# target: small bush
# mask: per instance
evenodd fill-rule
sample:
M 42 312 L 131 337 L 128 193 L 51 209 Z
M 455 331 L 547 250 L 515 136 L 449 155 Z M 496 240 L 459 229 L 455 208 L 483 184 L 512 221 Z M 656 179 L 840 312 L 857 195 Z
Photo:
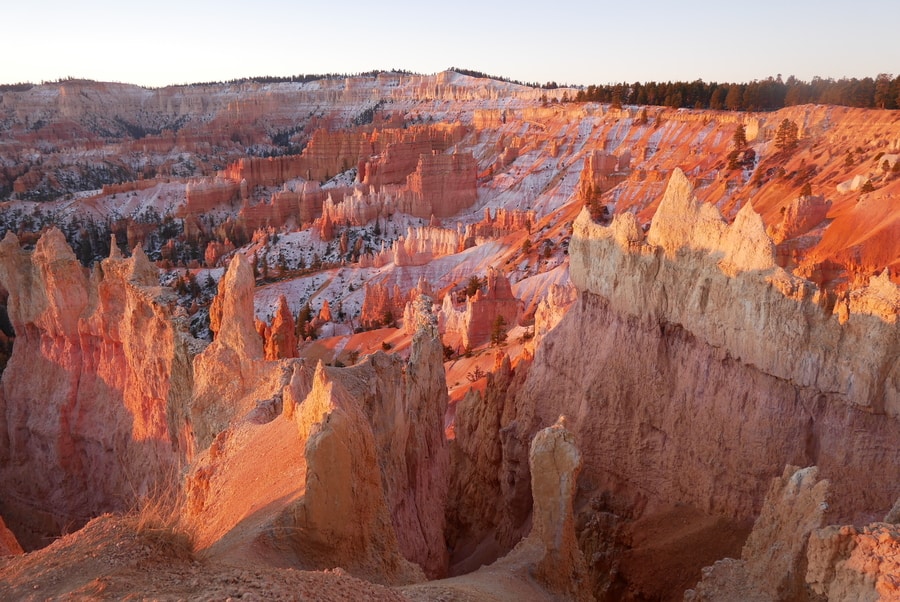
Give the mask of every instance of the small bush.
M 480 367 L 476 367 L 474 370 L 467 373 L 466 377 L 469 382 L 475 382 L 481 378 L 487 375 Z
M 182 560 L 192 560 L 194 556 L 194 546 L 193 535 L 180 524 L 180 496 L 175 490 L 175 485 L 158 487 L 149 495 L 141 500 L 125 517 L 136 534 L 145 540 L 150 548 L 160 551 L 167 557 Z

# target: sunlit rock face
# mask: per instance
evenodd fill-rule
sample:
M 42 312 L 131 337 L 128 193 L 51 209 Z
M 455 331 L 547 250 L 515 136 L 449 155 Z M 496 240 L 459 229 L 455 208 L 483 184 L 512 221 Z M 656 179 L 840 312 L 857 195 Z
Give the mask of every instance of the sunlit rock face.
M 243 416 L 253 408 L 258 400 L 269 397 L 283 379 L 282 367 L 278 364 L 265 361 L 263 339 L 256 330 L 253 309 L 253 298 L 255 283 L 252 266 L 247 258 L 238 252 L 232 259 L 210 308 L 210 328 L 215 333 L 213 342 L 193 359 L 194 383 L 190 407 L 193 431 L 198 449 L 205 449 L 217 434 L 227 428 L 231 422 Z
M 516 325 L 519 312 L 519 301 L 513 294 L 508 279 L 500 272 L 490 269 L 485 278 L 486 282 L 484 293 L 480 288 L 473 296 L 466 299 L 465 305 L 457 309 L 449 296 L 445 297 L 440 314 L 441 327 L 445 332 L 459 334 L 464 348 L 474 347 L 490 341 L 492 336 L 503 332 Z
M 196 535 L 197 545 L 210 559 L 236 558 L 250 549 L 300 568 L 321 570 L 340 566 L 355 575 L 382 583 L 408 583 L 446 575 L 449 555 L 443 537 L 449 478 L 449 450 L 442 426 L 447 408 L 447 391 L 442 362 L 443 350 L 428 301 L 417 304 L 416 324 L 409 361 L 380 352 L 367 356 L 350 368 L 332 368 L 319 363 L 314 368 L 295 358 L 280 363 L 290 371 L 271 403 L 267 400 L 217 434 L 210 446 L 198 456 L 187 477 L 184 522 Z M 268 486 L 247 489 L 245 479 L 265 481 Z M 260 384 L 247 395 L 252 400 L 263 390 Z
M 15 555 L 23 553 L 23 551 L 15 536 L 6 526 L 1 517 L 0 519 L 0 556 Z
M 304 498 L 287 509 L 275 522 L 276 537 L 284 538 L 310 568 L 343 567 L 354 573 L 382 583 L 390 583 L 417 580 L 416 571 L 401 555 L 397 534 L 392 524 L 386 491 L 379 465 L 379 454 L 375 436 L 362 408 L 346 389 L 327 377 L 320 363 L 314 377 L 311 391 L 293 413 L 304 448 L 306 467 Z
M 265 359 L 270 360 L 297 357 L 297 339 L 295 333 L 295 321 L 287 303 L 286 298 L 282 295 L 279 299 L 278 309 L 272 323 L 264 327 L 262 335 L 265 343 Z M 330 313 L 325 321 L 331 321 Z M 323 309 L 328 309 L 327 302 Z
M 409 194 L 401 198 L 399 209 L 414 216 L 427 219 L 433 216 L 440 218 L 452 216 L 471 206 L 477 198 L 476 183 L 476 165 L 474 157 L 470 153 L 461 154 L 433 154 L 420 156 L 416 169 L 407 179 Z
M 795 466 L 788 466 L 781 477 L 773 479 L 768 491 L 760 514 L 744 546 L 740 559 L 724 559 L 703 570 L 703 578 L 695 588 L 686 592 L 685 600 L 692 602 L 739 599 L 750 600 L 775 600 L 804 599 L 807 595 L 805 574 L 806 568 L 807 543 L 812 533 L 822 525 L 828 499 L 829 481 L 818 479 L 818 470 L 814 466 L 801 469 Z
M 356 365 L 335 373 L 335 379 L 360 403 L 373 431 L 388 507 L 403 557 L 420 565 L 429 577 L 446 575 L 449 555 L 443 540 L 449 476 L 449 451 L 443 428 L 447 404 L 447 391 L 443 365 L 443 349 L 429 301 L 420 299 L 413 317 L 416 327 L 408 363 L 379 352 Z
M 812 591 L 830 601 L 847 600 L 885 600 L 896 599 L 900 594 L 896 578 L 900 568 L 898 553 L 900 549 L 900 532 L 896 523 L 885 521 L 870 524 L 862 527 L 833 525 L 818 530 L 811 535 L 808 545 L 806 581 Z
M 829 298 L 812 284 L 787 273 L 775 265 L 773 244 L 766 234 L 763 223 L 748 204 L 739 211 L 732 224 L 726 224 L 712 206 L 697 202 L 684 175 L 675 171 L 644 243 L 634 236 L 621 235 L 624 216 L 608 229 L 592 223 L 583 213 L 576 224 L 571 267 L 573 282 L 580 289 L 610 300 L 615 310 L 626 311 L 638 318 L 678 324 L 714 348 L 727 350 L 731 356 L 772 376 L 842 398 L 845 403 L 866 407 L 895 418 L 900 410 L 900 374 L 895 361 L 900 295 L 885 277 L 873 278 L 868 286 L 842 298 Z
M 129 260 L 114 256 L 98 264 L 90 274 L 81 266 L 58 230 L 50 230 L 40 239 L 33 253 L 22 252 L 13 234 L 0 243 L 0 282 L 9 293 L 8 312 L 16 332 L 15 347 L 0 384 L 0 455 L 3 459 L 0 477 L 6 493 L 2 498 L 4 516 L 23 536 L 25 547 L 35 546 L 42 536 L 59 533 L 67 524 L 82 522 L 104 511 L 121 509 L 158 488 L 165 488 L 192 453 L 193 439 L 187 416 L 193 377 L 190 359 L 198 344 L 186 333 L 186 325 L 176 316 L 170 290 L 158 288 L 156 272 L 139 248 Z

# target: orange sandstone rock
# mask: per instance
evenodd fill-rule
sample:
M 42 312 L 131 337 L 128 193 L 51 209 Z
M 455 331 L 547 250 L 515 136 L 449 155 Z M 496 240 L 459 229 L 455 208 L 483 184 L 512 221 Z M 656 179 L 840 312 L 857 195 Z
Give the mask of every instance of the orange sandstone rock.
M 462 338 L 463 347 L 474 347 L 490 341 L 493 330 L 497 324 L 498 318 L 502 318 L 504 332 L 516 325 L 519 311 L 519 302 L 512 292 L 509 280 L 499 271 L 490 268 L 486 276 L 487 284 L 487 292 L 478 291 L 473 297 L 468 298 L 464 309 L 456 310 L 449 296 L 445 297 L 440 316 L 441 325 L 444 331 L 458 333 Z
M 264 354 L 266 360 L 272 360 L 297 357 L 297 342 L 295 332 L 295 321 L 284 295 L 280 295 L 278 302 L 278 307 L 271 325 L 265 328 L 264 335 Z
M 0 556 L 18 555 L 23 553 L 22 549 L 14 535 L 6 526 L 1 517 L 0 518 Z
M 265 365 L 263 342 L 254 325 L 253 295 L 255 284 L 251 263 L 243 254 L 235 254 L 225 275 L 219 283 L 218 292 L 210 309 L 210 326 L 215 334 L 214 342 L 193 359 L 194 383 L 191 413 L 194 433 L 198 446 L 202 449 L 209 445 L 216 433 L 224 429 L 234 419 L 250 409 L 256 400 L 248 397 L 257 386 L 271 392 L 274 386 L 269 381 L 278 377 L 278 367 Z
M 409 363 L 379 351 L 347 369 L 327 369 L 319 365 L 311 384 L 304 371 L 295 368 L 289 385 L 284 390 L 284 415 L 296 423 L 301 441 L 306 441 L 307 478 L 303 501 L 287 510 L 277 521 L 274 533 L 277 539 L 287 539 L 301 558 L 314 558 L 317 567 L 335 563 L 381 582 L 405 581 L 419 579 L 400 558 L 419 564 L 430 577 L 443 576 L 447 570 L 448 556 L 443 537 L 450 460 L 442 424 L 448 402 L 442 362 L 442 346 L 429 310 L 424 304 L 417 315 L 418 330 L 414 336 Z
M 869 524 L 863 527 L 845 526 L 829 526 L 815 531 L 809 538 L 807 561 L 806 581 L 814 593 L 830 601 L 847 600 L 873 600 L 886 601 L 900 599 L 900 584 L 897 579 L 900 574 L 900 530 L 897 525 L 885 522 Z
M 403 292 L 397 284 L 392 288 L 382 282 L 373 284 L 365 283 L 365 294 L 359 320 L 361 325 L 368 328 L 373 328 L 383 326 L 392 326 L 394 321 L 399 320 L 403 315 L 407 302 L 411 300 L 412 292 Z
M 332 322 L 333 318 L 327 298 L 323 303 L 317 316 L 317 319 L 322 323 Z
M 742 599 L 747 600 L 801 600 L 806 594 L 805 564 L 810 534 L 821 526 L 827 505 L 828 481 L 819 480 L 816 466 L 803 469 L 787 466 L 781 478 L 774 479 L 761 512 L 743 549 L 740 560 L 724 559 L 703 570 L 703 578 L 696 588 L 685 593 L 685 600 L 693 602 Z
M 306 471 L 304 497 L 280 516 L 276 523 L 276 532 L 287 539 L 300 557 L 312 567 L 324 569 L 339 566 L 378 583 L 394 583 L 421 580 L 421 574 L 401 556 L 390 516 L 379 469 L 375 438 L 358 403 L 344 388 L 327 377 L 320 363 L 314 376 L 311 392 L 295 411 L 293 417 L 298 426 L 300 439 L 305 442 Z
M 158 286 L 157 272 L 138 246 L 131 258 L 122 260 L 114 243 L 112 256 L 98 264 L 89 278 L 58 230 L 51 229 L 42 236 L 32 254 L 21 251 L 14 235 L 8 235 L 0 245 L 0 283 L 9 293 L 7 308 L 17 337 L 0 385 L 0 480 L 7 495 L 2 496 L 4 517 L 20 534 L 20 541 L 28 548 L 69 526 L 106 511 L 120 510 L 168 482 L 194 451 L 188 416 L 192 377 L 191 358 L 202 345 L 187 334 L 187 324 L 173 313 L 174 293 Z
M 536 215 L 535 211 L 507 210 L 499 207 L 492 216 L 489 208 L 485 208 L 484 217 L 481 221 L 466 227 L 465 237 L 466 241 L 482 239 L 497 238 L 513 232 L 530 232 L 536 221 Z

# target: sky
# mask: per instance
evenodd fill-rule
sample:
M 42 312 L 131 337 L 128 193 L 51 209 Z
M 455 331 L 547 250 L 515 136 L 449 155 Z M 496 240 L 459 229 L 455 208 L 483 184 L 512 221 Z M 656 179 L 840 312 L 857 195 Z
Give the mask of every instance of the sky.
M 759 0 L 577 1 L 553 0 L 510 2 L 465 0 L 437 3 L 404 0 L 362 1 L 255 0 L 248 2 L 193 0 L 150 0 L 139 3 L 103 0 L 1 0 L 0 83 L 49 81 L 70 77 L 158 86 L 266 75 L 285 76 L 304 73 L 351 73 L 398 68 L 429 75 L 456 66 L 527 82 L 580 84 L 646 81 L 749 81 L 782 75 L 803 79 L 875 76 L 880 73 L 900 74 L 900 44 L 897 40 L 900 11 L 899 0 Z

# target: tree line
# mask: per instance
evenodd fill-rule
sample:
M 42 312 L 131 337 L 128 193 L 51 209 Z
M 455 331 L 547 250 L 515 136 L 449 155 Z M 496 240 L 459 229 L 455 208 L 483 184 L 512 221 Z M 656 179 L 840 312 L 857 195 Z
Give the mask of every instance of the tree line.
M 611 103 L 614 107 L 626 104 L 737 111 L 769 111 L 802 104 L 826 104 L 862 108 L 900 109 L 900 76 L 882 73 L 874 77 L 833 79 L 816 77 L 807 82 L 791 76 L 783 81 L 781 75 L 747 83 L 725 83 L 696 81 L 615 83 L 582 87 L 573 95 L 564 92 L 563 101 Z M 373 71 L 351 74 L 301 74 L 289 76 L 256 76 L 223 81 L 198 82 L 182 85 L 187 87 L 229 84 L 257 83 L 264 84 L 290 82 L 306 83 L 311 81 L 357 77 L 374 77 L 382 73 L 406 75 L 419 75 L 414 72 L 396 69 L 388 71 Z M 553 89 L 571 87 L 553 82 L 543 83 L 525 82 L 488 74 L 474 70 L 452 67 L 451 71 L 472 77 L 490 79 L 534 88 Z M 0 84 L 0 93 L 29 90 L 34 84 L 23 82 L 12 84 Z M 91 81 L 69 77 L 61 79 L 57 82 Z
M 578 91 L 573 97 L 564 97 L 564 101 L 611 103 L 620 106 L 624 104 L 665 106 L 669 107 L 741 111 L 769 111 L 802 104 L 827 104 L 863 108 L 900 109 L 900 76 L 882 73 L 876 77 L 831 79 L 815 77 L 809 83 L 791 76 L 784 80 L 779 76 L 746 83 L 722 83 L 697 80 L 690 82 L 642 82 L 591 85 Z

